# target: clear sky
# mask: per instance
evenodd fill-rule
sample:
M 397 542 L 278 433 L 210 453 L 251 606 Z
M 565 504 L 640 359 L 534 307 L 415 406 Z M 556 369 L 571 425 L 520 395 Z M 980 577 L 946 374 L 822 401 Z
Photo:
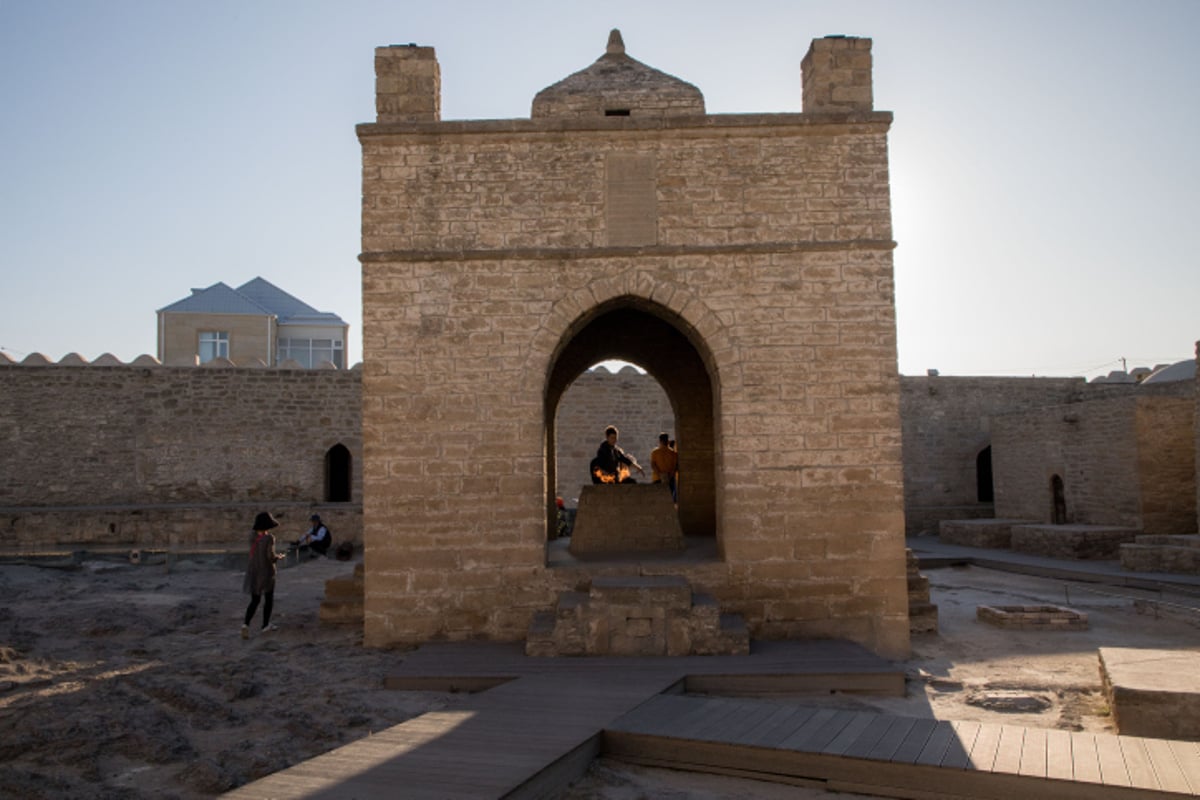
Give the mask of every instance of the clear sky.
M 890 138 L 900 370 L 903 374 L 1092 375 L 1113 369 L 1189 359 L 1200 336 L 1200 267 L 1193 245 L 1200 215 L 1200 1 L 1196 0 L 915 0 L 606 2 L 463 0 L 0 0 L 0 349 L 18 360 L 35 351 L 55 360 L 72 351 L 90 359 L 108 351 L 125 361 L 155 350 L 156 310 L 220 280 L 235 287 L 258 275 L 351 325 L 350 360 L 361 361 L 359 238 L 360 154 L 353 126 L 374 118 L 373 48 L 408 42 L 435 46 L 441 67 L 443 119 L 528 117 L 535 92 L 599 58 L 611 27 L 621 28 L 629 55 L 699 86 L 710 113 L 800 111 L 800 60 L 813 38 L 836 33 L 873 38 L 875 107 L 896 114 Z

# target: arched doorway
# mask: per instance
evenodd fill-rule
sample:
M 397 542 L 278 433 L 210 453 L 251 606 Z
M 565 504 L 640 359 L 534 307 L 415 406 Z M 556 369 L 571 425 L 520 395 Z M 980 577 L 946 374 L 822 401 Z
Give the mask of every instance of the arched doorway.
M 716 532 L 715 467 L 715 394 L 711 360 L 700 336 L 677 314 L 658 304 L 640 297 L 626 296 L 603 303 L 579 318 L 565 333 L 549 365 L 545 395 L 545 409 L 547 481 L 547 532 L 552 531 L 556 516 L 556 412 L 564 391 L 587 369 L 601 360 L 623 360 L 639 365 L 657 381 L 669 397 L 674 414 L 679 454 L 680 489 L 679 494 L 680 524 L 686 537 L 715 537 Z M 603 429 L 595 432 L 593 448 L 603 439 Z M 620 428 L 620 420 L 609 420 Z
M 1051 478 L 1052 501 L 1052 523 L 1058 525 L 1066 524 L 1068 520 L 1067 507 L 1065 497 L 1065 488 L 1063 479 L 1059 475 L 1055 474 Z
M 325 502 L 350 502 L 351 498 L 352 461 L 350 452 L 344 445 L 337 443 L 326 452 L 324 462 L 325 490 Z
M 989 503 L 994 502 L 994 488 L 992 458 L 992 449 L 989 444 L 979 452 L 976 457 L 977 501 L 983 503 Z

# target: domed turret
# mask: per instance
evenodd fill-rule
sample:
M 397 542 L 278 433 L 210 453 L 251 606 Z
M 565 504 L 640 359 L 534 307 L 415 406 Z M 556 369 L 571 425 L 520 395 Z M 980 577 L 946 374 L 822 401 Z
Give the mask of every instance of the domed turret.
M 536 119 L 557 117 L 582 118 L 609 116 L 655 117 L 705 114 L 703 95 L 695 86 L 644 64 L 628 56 L 619 30 L 614 29 L 610 34 L 606 52 L 590 66 L 542 90 L 534 97 L 531 116 Z

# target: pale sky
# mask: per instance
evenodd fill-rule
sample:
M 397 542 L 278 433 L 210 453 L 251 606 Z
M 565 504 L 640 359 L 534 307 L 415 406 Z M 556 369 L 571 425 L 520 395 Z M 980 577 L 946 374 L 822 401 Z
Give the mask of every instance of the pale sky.
M 155 350 L 156 310 L 220 280 L 235 287 L 259 275 L 319 309 L 337 313 L 351 324 L 350 361 L 361 361 L 360 152 L 353 126 L 374 118 L 373 48 L 408 42 L 435 46 L 442 71 L 442 119 L 528 118 L 535 93 L 600 57 L 612 27 L 620 28 L 630 56 L 699 86 L 709 113 L 800 111 L 800 62 L 812 39 L 835 33 L 873 38 L 875 108 L 896 115 L 889 138 L 894 225 L 900 371 L 905 374 L 1097 376 L 1109 370 L 1189 359 L 1200 336 L 1200 265 L 1192 248 L 1200 205 L 1200 46 L 1200 3 L 1196 0 L 1006 0 L 984 4 L 965 0 L 604 2 L 464 0 L 0 0 L 0 350 L 18 360 L 35 351 L 55 360 L 72 351 L 91 359 L 109 351 L 125 362 Z

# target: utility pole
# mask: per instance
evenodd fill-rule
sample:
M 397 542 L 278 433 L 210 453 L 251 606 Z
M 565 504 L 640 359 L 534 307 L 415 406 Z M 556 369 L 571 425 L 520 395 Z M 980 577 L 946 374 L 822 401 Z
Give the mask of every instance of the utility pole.
M 1122 370 L 1123 372 L 1127 372 L 1127 359 L 1124 357 L 1120 357 L 1120 360 L 1122 364 Z

